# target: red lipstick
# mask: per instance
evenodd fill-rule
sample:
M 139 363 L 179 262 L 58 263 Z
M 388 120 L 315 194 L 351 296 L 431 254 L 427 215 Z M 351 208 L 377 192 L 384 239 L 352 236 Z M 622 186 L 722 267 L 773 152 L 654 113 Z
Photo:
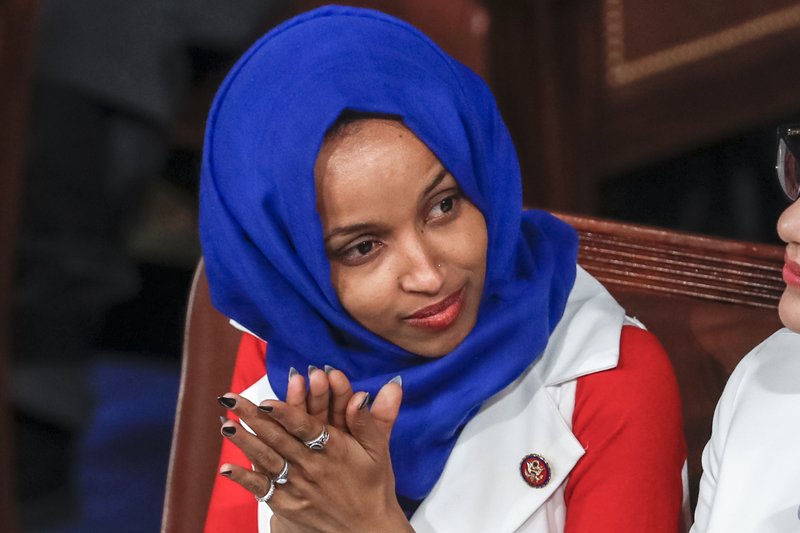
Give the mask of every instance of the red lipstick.
M 434 304 L 420 309 L 405 319 L 411 325 L 422 328 L 434 330 L 441 330 L 450 326 L 456 319 L 460 313 L 463 303 L 463 287 L 441 301 Z
M 800 264 L 797 263 L 789 259 L 788 254 L 785 254 L 784 260 L 786 261 L 783 270 L 783 278 L 786 284 L 791 286 L 800 287 Z

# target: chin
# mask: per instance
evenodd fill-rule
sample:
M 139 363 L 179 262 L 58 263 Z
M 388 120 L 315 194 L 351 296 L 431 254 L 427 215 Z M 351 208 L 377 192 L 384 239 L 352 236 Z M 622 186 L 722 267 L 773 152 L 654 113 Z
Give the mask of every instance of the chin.
M 778 307 L 779 315 L 781 322 L 792 331 L 800 333 L 800 288 L 787 287 L 782 296 Z
M 403 347 L 413 353 L 419 356 L 433 359 L 443 357 L 452 351 L 460 344 L 460 340 L 456 341 L 451 341 L 442 339 L 440 340 L 437 339 L 437 341 L 425 343 L 416 343 L 412 346 Z
M 450 331 L 437 334 L 430 338 L 423 341 L 419 339 L 405 343 L 401 347 L 419 356 L 427 358 L 439 358 L 448 354 L 457 348 L 468 334 L 470 327 L 466 332 L 460 331 L 461 327 L 458 331 Z

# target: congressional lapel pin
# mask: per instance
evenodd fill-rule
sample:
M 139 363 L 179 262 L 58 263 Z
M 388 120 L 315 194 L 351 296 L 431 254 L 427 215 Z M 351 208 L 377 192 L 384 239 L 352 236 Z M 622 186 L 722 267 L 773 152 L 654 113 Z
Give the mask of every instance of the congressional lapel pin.
M 522 459 L 520 466 L 520 472 L 526 483 L 535 488 L 541 488 L 547 485 L 551 478 L 551 468 L 545 459 L 541 456 L 537 454 L 529 454 Z

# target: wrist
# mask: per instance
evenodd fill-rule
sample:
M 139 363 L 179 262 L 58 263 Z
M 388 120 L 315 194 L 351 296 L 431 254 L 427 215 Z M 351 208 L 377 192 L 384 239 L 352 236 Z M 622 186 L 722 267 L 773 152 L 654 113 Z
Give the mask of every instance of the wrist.
M 415 532 L 399 504 L 395 500 L 393 505 L 379 516 L 383 517 L 382 523 L 377 525 L 373 531 L 376 533 L 412 533 Z

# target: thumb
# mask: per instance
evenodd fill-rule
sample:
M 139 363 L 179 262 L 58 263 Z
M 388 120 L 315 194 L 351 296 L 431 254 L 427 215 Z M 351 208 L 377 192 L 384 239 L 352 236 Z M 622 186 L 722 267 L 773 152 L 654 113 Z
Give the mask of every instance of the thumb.
M 350 433 L 368 454 L 374 458 L 386 453 L 388 442 L 384 434 L 376 424 L 370 412 L 369 407 L 370 394 L 366 392 L 359 392 L 351 397 L 347 405 L 345 413 L 347 428 Z
M 402 378 L 398 375 L 382 387 L 378 392 L 374 400 L 370 411 L 377 427 L 382 431 L 387 441 L 391 434 L 392 429 L 398 415 L 403 396 L 402 383 Z

